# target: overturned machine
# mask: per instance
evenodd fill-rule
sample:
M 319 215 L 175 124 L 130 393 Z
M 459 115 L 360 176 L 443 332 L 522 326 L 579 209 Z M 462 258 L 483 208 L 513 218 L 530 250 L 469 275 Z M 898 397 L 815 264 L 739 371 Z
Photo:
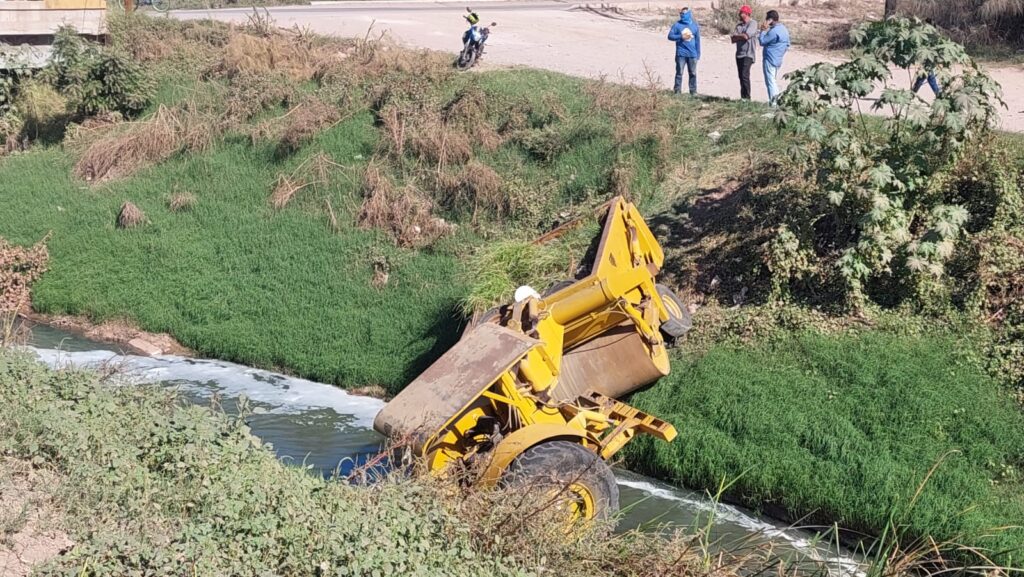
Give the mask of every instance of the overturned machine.
M 639 432 L 670 442 L 677 434 L 673 426 L 617 399 L 669 373 L 668 345 L 691 328 L 689 312 L 671 290 L 654 282 L 664 262 L 664 253 L 636 207 L 620 196 L 605 204 L 603 227 L 591 265 L 576 280 L 559 282 L 542 296 L 529 289 L 517 291 L 516 302 L 494 309 L 467 328 L 460 341 L 394 398 L 377 416 L 373 426 L 388 437 L 405 439 L 433 471 L 443 472 L 458 464 L 476 463 L 481 474 L 478 481 L 484 485 L 531 483 L 556 491 L 573 519 L 607 518 L 618 510 L 619 490 L 607 461 Z

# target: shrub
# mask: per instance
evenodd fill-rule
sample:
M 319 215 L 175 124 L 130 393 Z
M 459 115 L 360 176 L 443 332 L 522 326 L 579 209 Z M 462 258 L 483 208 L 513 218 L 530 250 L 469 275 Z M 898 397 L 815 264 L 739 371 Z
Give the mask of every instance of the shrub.
M 0 236 L 0 348 L 8 346 L 19 336 L 16 327 L 17 315 L 30 306 L 31 286 L 45 271 L 49 257 L 45 239 L 28 248 L 13 245 Z
M 815 249 L 824 266 L 834 268 L 847 285 L 847 296 L 856 306 L 863 302 L 866 283 L 888 279 L 905 280 L 911 293 L 944 272 L 944 265 L 952 256 L 971 216 L 963 205 L 948 203 L 939 187 L 971 146 L 978 144 L 991 128 L 1000 87 L 956 44 L 944 38 L 935 28 L 919 21 L 896 18 L 861 26 L 850 35 L 855 47 L 851 60 L 837 66 L 823 62 L 791 74 L 789 87 L 780 100 L 777 124 L 802 140 L 792 148 L 795 156 L 806 164 L 808 176 L 821 192 L 808 211 L 793 211 L 806 219 L 787 224 L 798 240 L 797 250 Z M 943 93 L 930 105 L 893 80 L 889 65 L 915 70 L 919 77 L 933 70 L 943 86 Z M 859 100 L 877 90 L 882 94 L 872 108 L 888 113 L 882 132 L 859 112 Z
M 740 7 L 744 5 L 750 5 L 753 10 L 753 16 L 759 23 L 764 21 L 766 9 L 761 3 L 750 0 L 719 0 L 717 4 L 712 3 L 712 11 L 709 26 L 721 34 L 732 34 L 739 20 L 738 16 Z
M 49 85 L 36 81 L 27 81 L 20 87 L 14 106 L 24 122 L 23 133 L 32 140 L 41 139 L 47 142 L 59 142 L 63 137 L 64 130 L 67 120 L 68 100 Z
M 154 93 L 154 84 L 140 64 L 123 54 L 100 46 L 81 38 L 71 27 L 63 27 L 55 34 L 51 63 L 42 73 L 46 80 L 69 99 L 75 111 L 81 115 L 92 115 L 108 112 L 118 112 L 128 117 L 138 115 L 147 107 Z

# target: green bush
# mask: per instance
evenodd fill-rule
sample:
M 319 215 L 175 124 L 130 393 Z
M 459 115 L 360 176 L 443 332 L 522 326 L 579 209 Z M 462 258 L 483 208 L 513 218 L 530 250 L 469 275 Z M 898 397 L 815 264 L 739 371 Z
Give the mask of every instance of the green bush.
M 820 193 L 787 224 L 800 249 L 813 251 L 817 268 L 834 270 L 847 284 L 847 297 L 855 305 L 862 305 L 871 283 L 914 294 L 933 279 L 942 277 L 972 216 L 964 205 L 948 201 L 942 187 L 944 175 L 954 170 L 967 152 L 984 140 L 997 116 L 999 86 L 969 57 L 961 46 L 943 37 L 934 27 L 915 20 L 893 18 L 860 26 L 851 33 L 854 49 L 851 60 L 839 65 L 820 63 L 790 74 L 790 86 L 781 97 L 777 123 L 800 139 L 791 148 L 798 159 L 806 163 L 806 175 Z M 909 85 L 894 80 L 890 69 L 892 65 L 912 71 L 918 78 L 933 70 L 944 90 L 931 105 L 915 95 Z M 862 116 L 859 101 L 877 90 L 881 95 L 872 108 L 888 116 L 881 122 Z M 773 268 L 784 275 L 795 269 L 781 262 Z M 1005 201 L 998 195 L 989 202 L 996 205 Z
M 43 77 L 69 98 L 76 113 L 85 116 L 108 112 L 118 112 L 127 117 L 136 116 L 147 107 L 154 93 L 154 85 L 141 65 L 132 60 L 125 54 L 104 48 L 77 35 L 73 28 L 64 27 L 57 31 L 54 39 L 52 60 L 47 69 L 43 71 Z

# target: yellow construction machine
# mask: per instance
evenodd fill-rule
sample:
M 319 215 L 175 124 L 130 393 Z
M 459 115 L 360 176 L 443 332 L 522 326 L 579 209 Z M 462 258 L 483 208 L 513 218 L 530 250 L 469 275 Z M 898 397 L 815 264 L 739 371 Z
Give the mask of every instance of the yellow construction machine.
M 527 286 L 517 290 L 514 303 L 494 309 L 467 328 L 461 340 L 383 408 L 373 423 L 378 432 L 406 440 L 432 471 L 444 472 L 459 464 L 475 464 L 481 485 L 531 483 L 559 493 L 559 501 L 574 519 L 607 519 L 618 509 L 619 490 L 607 461 L 639 432 L 670 442 L 677 434 L 673 426 L 616 399 L 669 373 L 668 345 L 690 328 L 690 314 L 672 291 L 654 281 L 664 262 L 664 253 L 636 207 L 620 196 L 605 205 L 603 228 L 592 263 L 576 280 L 559 283 L 542 295 Z

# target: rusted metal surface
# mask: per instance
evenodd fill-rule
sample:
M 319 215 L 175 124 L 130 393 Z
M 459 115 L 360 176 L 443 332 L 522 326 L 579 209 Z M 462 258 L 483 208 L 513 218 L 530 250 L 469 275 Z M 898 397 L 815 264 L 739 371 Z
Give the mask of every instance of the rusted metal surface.
M 567 352 L 563 358 L 558 384 L 552 392 L 554 399 L 570 403 L 589 389 L 611 398 L 618 398 L 653 382 L 668 373 L 654 363 L 642 338 L 632 323 L 624 323 Z
M 502 374 L 539 342 L 527 336 L 492 323 L 485 323 L 476 327 L 387 404 L 374 420 L 374 427 L 378 432 L 393 438 L 414 438 L 417 445 L 439 430 L 454 416 L 458 414 L 484 391 Z

